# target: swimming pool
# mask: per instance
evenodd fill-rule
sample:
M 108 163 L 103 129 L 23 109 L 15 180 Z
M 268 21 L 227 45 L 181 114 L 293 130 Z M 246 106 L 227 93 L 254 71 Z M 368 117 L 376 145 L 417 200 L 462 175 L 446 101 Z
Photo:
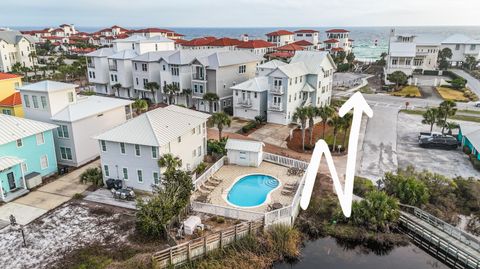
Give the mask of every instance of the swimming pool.
M 250 174 L 242 177 L 236 181 L 229 191 L 226 198 L 229 203 L 235 206 L 242 207 L 254 207 L 262 205 L 267 199 L 269 194 L 280 185 L 280 182 L 275 178 L 271 176 L 263 174 Z

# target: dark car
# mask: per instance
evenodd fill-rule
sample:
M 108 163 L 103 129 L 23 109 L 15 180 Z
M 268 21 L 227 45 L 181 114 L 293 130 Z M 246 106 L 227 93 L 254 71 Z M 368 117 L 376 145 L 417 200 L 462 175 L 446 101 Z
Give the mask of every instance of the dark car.
M 459 144 L 458 140 L 454 137 L 450 136 L 437 136 L 439 137 L 435 137 L 423 138 L 419 139 L 419 145 L 424 148 L 430 148 L 449 149 L 455 149 L 457 148 Z

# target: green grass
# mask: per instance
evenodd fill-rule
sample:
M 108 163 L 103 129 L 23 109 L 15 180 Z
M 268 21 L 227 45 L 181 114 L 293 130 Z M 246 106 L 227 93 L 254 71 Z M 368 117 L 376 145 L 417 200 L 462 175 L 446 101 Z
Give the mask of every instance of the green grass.
M 358 91 L 362 93 L 363 94 L 373 94 L 375 93 L 368 85 L 364 85 L 366 86 L 361 87 Z
M 476 110 L 457 110 L 457 112 L 472 114 L 475 114 L 480 115 L 480 111 Z
M 391 94 L 392 96 L 409 97 L 421 97 L 421 94 L 419 88 L 415 86 L 405 86 L 407 87 L 403 87 L 401 90 L 392 92 Z
M 455 115 L 450 117 L 449 118 L 449 119 L 454 120 L 467 121 L 471 122 L 475 122 L 480 123 L 480 118 L 479 116 L 461 115 Z M 424 115 L 422 114 L 426 111 L 422 110 L 400 110 L 400 112 L 413 115 Z M 480 114 L 480 112 L 476 112 L 472 114 Z

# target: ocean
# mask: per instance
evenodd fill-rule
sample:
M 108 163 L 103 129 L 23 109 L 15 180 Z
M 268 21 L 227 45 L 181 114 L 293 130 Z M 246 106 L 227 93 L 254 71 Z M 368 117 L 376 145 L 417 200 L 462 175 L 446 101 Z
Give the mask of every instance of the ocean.
M 351 31 L 350 38 L 354 40 L 354 52 L 358 60 L 374 60 L 378 59 L 381 53 L 387 51 L 388 43 L 388 36 L 391 28 L 395 28 L 397 33 L 408 33 L 418 35 L 430 35 L 437 36 L 441 39 L 457 33 L 464 34 L 475 39 L 480 39 L 480 26 L 453 26 L 431 27 L 417 26 L 419 27 L 341 27 Z M 190 39 L 205 36 L 225 37 L 238 38 L 243 34 L 248 34 L 251 39 L 265 39 L 265 34 L 280 29 L 292 30 L 303 29 L 314 29 L 320 31 L 322 40 L 326 39 L 325 31 L 336 27 L 279 27 L 271 28 L 267 27 L 249 28 L 216 28 L 194 27 L 184 28 L 186 27 L 164 27 L 185 35 L 185 39 Z M 78 31 L 93 32 L 106 27 L 87 27 L 77 26 Z M 10 26 L 9 28 L 21 30 L 28 30 L 45 28 L 44 26 L 28 27 L 20 27 Z M 143 27 L 132 27 L 137 29 Z

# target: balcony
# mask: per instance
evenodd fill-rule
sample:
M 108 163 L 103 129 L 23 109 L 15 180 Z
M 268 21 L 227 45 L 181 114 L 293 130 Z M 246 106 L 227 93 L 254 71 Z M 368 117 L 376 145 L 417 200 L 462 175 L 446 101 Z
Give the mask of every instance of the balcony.
M 272 111 L 283 111 L 283 107 L 282 103 L 269 103 L 268 109 Z
M 283 86 L 279 85 L 281 86 L 273 86 L 270 88 L 270 92 L 273 94 L 282 95 L 284 94 L 284 90 Z
M 207 79 L 206 78 L 203 74 L 196 73 L 193 73 L 192 78 L 194 80 L 199 80 L 203 81 Z
M 88 68 L 95 68 L 95 66 L 94 62 L 88 62 L 87 65 Z
M 252 107 L 252 103 L 251 99 L 240 99 L 237 104 L 239 106 L 243 107 L 248 108 Z
M 109 71 L 117 71 L 118 69 L 117 70 L 117 65 L 109 65 Z

